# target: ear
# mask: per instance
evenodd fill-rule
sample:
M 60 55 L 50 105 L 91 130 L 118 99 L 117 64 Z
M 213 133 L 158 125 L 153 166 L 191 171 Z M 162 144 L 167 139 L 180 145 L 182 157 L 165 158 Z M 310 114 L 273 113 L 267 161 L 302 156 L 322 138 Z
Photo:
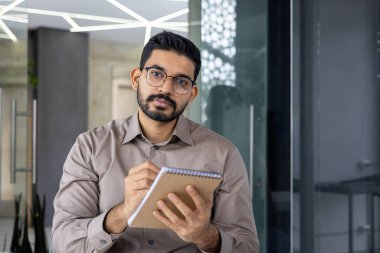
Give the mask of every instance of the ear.
M 194 86 L 193 84 L 192 90 L 190 94 L 189 103 L 190 103 L 197 97 L 198 93 L 198 86 L 196 83 Z
M 138 84 L 139 86 L 139 81 L 141 73 L 141 70 L 138 68 L 136 67 L 132 69 L 130 73 L 131 83 L 132 88 L 135 90 L 137 90 Z

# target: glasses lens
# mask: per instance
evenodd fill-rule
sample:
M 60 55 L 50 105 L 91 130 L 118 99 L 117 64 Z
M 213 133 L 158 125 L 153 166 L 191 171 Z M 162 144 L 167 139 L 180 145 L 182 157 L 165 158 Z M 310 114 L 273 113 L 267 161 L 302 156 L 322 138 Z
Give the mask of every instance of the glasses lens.
M 149 69 L 147 73 L 147 79 L 149 84 L 153 86 L 161 86 L 164 82 L 166 78 L 166 76 L 165 72 L 162 71 L 157 69 L 151 68 L 153 69 Z
M 192 82 L 190 79 L 183 77 L 175 77 L 173 84 L 174 88 L 175 91 L 179 94 L 186 94 L 191 90 L 192 86 Z
M 154 68 L 147 68 L 147 81 L 151 86 L 155 86 L 158 87 L 162 86 L 165 81 L 167 77 L 167 75 L 164 71 Z M 183 95 L 187 94 L 192 88 L 192 82 L 189 78 L 183 77 L 173 77 L 169 76 L 174 79 L 173 80 L 173 90 L 177 93 Z

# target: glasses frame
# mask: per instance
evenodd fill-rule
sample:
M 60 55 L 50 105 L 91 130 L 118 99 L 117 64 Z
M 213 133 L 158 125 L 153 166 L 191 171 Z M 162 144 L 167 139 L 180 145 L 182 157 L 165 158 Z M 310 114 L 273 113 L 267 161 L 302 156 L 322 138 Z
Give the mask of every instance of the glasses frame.
M 146 70 L 146 80 L 148 84 L 154 87 L 160 87 L 164 84 L 168 77 L 171 77 L 172 79 L 173 87 L 173 91 L 180 95 L 186 95 L 191 92 L 192 87 L 197 84 L 196 83 L 195 80 L 193 80 L 187 77 L 179 76 L 173 76 L 167 75 L 167 73 L 163 70 L 155 66 L 149 66 L 151 67 L 147 67 L 143 68 Z M 165 74 L 165 78 L 163 81 L 161 85 L 155 85 L 151 84 L 148 80 L 148 73 L 150 69 L 156 69 L 164 73 Z M 174 90 L 174 80 L 177 78 L 185 78 L 190 80 L 192 85 L 190 89 L 185 93 L 178 93 L 178 90 L 177 92 L 175 88 Z

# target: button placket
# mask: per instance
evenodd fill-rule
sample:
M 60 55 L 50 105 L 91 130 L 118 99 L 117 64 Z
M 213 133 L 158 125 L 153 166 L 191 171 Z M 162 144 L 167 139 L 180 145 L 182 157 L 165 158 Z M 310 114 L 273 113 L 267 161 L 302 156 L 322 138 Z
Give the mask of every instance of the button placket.
M 152 145 L 150 148 L 149 154 L 149 158 L 147 159 L 151 160 L 155 151 L 156 152 L 158 151 L 160 147 L 156 145 Z
M 143 244 L 146 249 L 146 252 L 158 252 L 159 248 L 159 241 L 157 240 L 156 233 L 152 233 L 152 232 L 146 229 L 144 229 L 143 236 Z M 143 252 L 145 252 L 144 249 Z
M 158 167 L 160 168 L 161 167 L 165 165 L 165 150 L 163 146 L 155 145 L 151 145 L 148 160 L 150 161 Z

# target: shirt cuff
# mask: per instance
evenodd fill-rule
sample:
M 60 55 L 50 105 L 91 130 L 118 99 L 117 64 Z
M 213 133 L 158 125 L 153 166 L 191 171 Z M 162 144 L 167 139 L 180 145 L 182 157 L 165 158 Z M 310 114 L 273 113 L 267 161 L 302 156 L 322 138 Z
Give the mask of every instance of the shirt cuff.
M 222 231 L 218 228 L 220 234 L 221 242 L 221 248 L 220 253 L 228 253 L 232 252 L 232 241 L 227 235 L 227 234 Z M 211 252 L 203 251 L 202 249 L 198 249 L 203 253 L 217 253 L 215 252 Z
M 220 253 L 229 253 L 233 251 L 232 247 L 233 245 L 232 239 L 224 232 L 223 231 L 219 229 L 219 230 L 221 237 L 221 248 Z
M 109 210 L 107 210 L 107 211 L 103 213 L 91 220 L 91 221 L 88 225 L 88 238 L 91 244 L 96 249 L 101 252 L 108 250 L 121 235 L 121 233 L 119 234 L 110 234 L 105 231 L 103 226 L 105 218 Z
M 200 253 L 215 253 L 213 252 L 208 252 L 201 250 L 203 249 L 198 249 L 202 252 Z

